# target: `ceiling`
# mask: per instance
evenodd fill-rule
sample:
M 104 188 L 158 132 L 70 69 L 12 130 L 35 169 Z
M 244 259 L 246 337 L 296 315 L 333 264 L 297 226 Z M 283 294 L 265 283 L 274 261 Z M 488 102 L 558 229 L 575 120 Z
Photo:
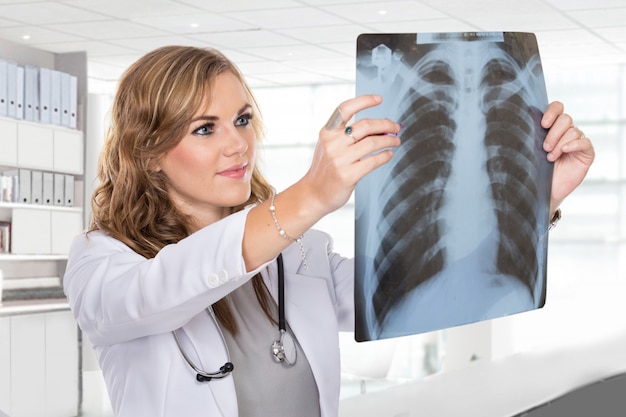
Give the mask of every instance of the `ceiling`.
M 179 44 L 216 47 L 233 60 L 241 69 L 253 87 L 354 82 L 355 38 L 362 33 L 477 31 L 523 31 L 536 33 L 544 66 L 594 65 L 600 63 L 626 62 L 626 1 L 620 0 L 260 0 L 0 0 L 0 38 L 52 52 L 88 51 L 89 92 L 111 93 L 123 69 L 146 52 L 162 45 Z

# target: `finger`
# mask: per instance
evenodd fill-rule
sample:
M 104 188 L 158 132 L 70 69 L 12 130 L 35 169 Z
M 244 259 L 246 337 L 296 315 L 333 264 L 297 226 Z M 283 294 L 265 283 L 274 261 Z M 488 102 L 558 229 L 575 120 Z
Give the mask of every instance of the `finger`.
M 353 147 L 356 150 L 359 160 L 366 159 L 382 151 L 397 147 L 401 144 L 400 138 L 394 135 L 377 135 L 373 136 L 369 136 L 355 143 Z
M 555 148 L 567 133 L 568 130 L 574 126 L 573 120 L 570 115 L 566 114 L 560 114 L 555 120 L 552 124 L 545 138 L 544 142 L 543 147 L 546 152 L 552 152 Z
M 356 167 L 358 168 L 357 177 L 357 181 L 359 180 L 372 171 L 388 162 L 392 159 L 393 155 L 393 151 L 387 148 L 379 152 L 373 153 L 368 154 L 357 162 Z
M 332 129 L 338 128 L 344 125 L 345 125 L 346 121 L 344 119 L 339 107 L 335 109 L 335 110 L 327 122 L 325 126 L 325 128 L 329 130 Z
M 580 129 L 573 125 L 568 128 L 560 138 L 558 142 L 548 154 L 548 160 L 554 161 L 560 157 L 564 153 L 568 153 L 579 150 L 591 145 L 590 141 Z
M 345 125 L 357 112 L 370 107 L 376 106 L 382 102 L 382 97 L 379 95 L 364 95 L 351 99 L 347 100 L 340 104 L 331 116 L 325 126 L 326 129 L 330 130 L 332 129 L 343 128 Z
M 570 141 L 564 144 L 561 149 L 563 153 L 580 153 L 583 158 L 586 157 L 593 161 L 595 155 L 595 151 L 591 141 L 582 131 L 578 130 L 580 134 L 579 139 Z
M 547 129 L 551 128 L 553 124 L 559 115 L 563 114 L 564 110 L 564 105 L 560 102 L 556 101 L 550 103 L 547 108 L 543 115 L 541 123 L 542 127 Z
M 401 128 L 401 125 L 388 119 L 363 119 L 345 128 L 344 134 L 348 137 L 355 143 L 360 141 L 367 137 L 375 135 L 397 135 Z

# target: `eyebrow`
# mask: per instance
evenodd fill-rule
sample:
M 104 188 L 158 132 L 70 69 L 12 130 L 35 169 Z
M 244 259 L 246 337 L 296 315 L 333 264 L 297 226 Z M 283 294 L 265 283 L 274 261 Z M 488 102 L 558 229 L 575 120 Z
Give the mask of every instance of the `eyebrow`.
M 199 121 L 216 121 L 220 118 L 216 116 L 202 115 L 191 120 L 191 124 L 192 123 Z M 252 108 L 251 104 L 246 103 L 236 114 L 240 114 Z

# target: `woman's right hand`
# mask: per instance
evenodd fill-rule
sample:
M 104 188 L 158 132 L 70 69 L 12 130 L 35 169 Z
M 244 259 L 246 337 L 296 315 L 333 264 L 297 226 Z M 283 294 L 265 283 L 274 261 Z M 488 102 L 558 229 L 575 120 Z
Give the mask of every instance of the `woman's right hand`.
M 347 128 L 347 124 L 358 111 L 381 104 L 382 98 L 377 95 L 364 95 L 342 102 L 325 127 L 321 129 L 311 165 L 304 177 L 275 197 L 273 211 L 275 218 L 270 215 L 270 200 L 250 210 L 247 219 L 243 243 L 244 260 L 249 271 L 270 260 L 323 217 L 344 205 L 350 197 L 358 181 L 367 174 L 390 160 L 393 153 L 391 149 L 400 145 L 400 139 L 396 136 L 402 126 L 388 119 L 363 119 L 354 123 Z
M 320 214 L 324 215 L 336 210 L 346 203 L 360 179 L 392 158 L 394 152 L 389 148 L 396 148 L 400 143 L 397 133 L 402 129 L 400 125 L 388 119 L 362 119 L 348 126 L 347 124 L 357 112 L 378 105 L 382 102 L 382 97 L 375 95 L 364 95 L 342 102 L 325 127 L 321 129 L 311 166 L 300 182 L 309 190 L 307 199 L 312 208 L 317 208 Z

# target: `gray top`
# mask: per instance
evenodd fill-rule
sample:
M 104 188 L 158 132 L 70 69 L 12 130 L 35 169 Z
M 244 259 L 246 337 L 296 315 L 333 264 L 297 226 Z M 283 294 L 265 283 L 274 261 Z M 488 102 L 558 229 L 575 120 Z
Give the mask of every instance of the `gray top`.
M 224 330 L 224 337 L 230 353 L 231 361 L 234 365 L 233 374 L 240 417 L 264 416 L 281 417 L 320 417 L 319 392 L 307 359 L 296 339 L 297 357 L 295 365 L 290 367 L 275 361 L 271 349 L 272 343 L 279 338 L 278 326 L 269 321 L 258 302 L 251 280 L 227 296 L 239 329 L 236 337 Z M 271 302 L 272 315 L 278 322 L 278 310 L 276 304 Z M 287 324 L 288 334 L 293 335 Z

